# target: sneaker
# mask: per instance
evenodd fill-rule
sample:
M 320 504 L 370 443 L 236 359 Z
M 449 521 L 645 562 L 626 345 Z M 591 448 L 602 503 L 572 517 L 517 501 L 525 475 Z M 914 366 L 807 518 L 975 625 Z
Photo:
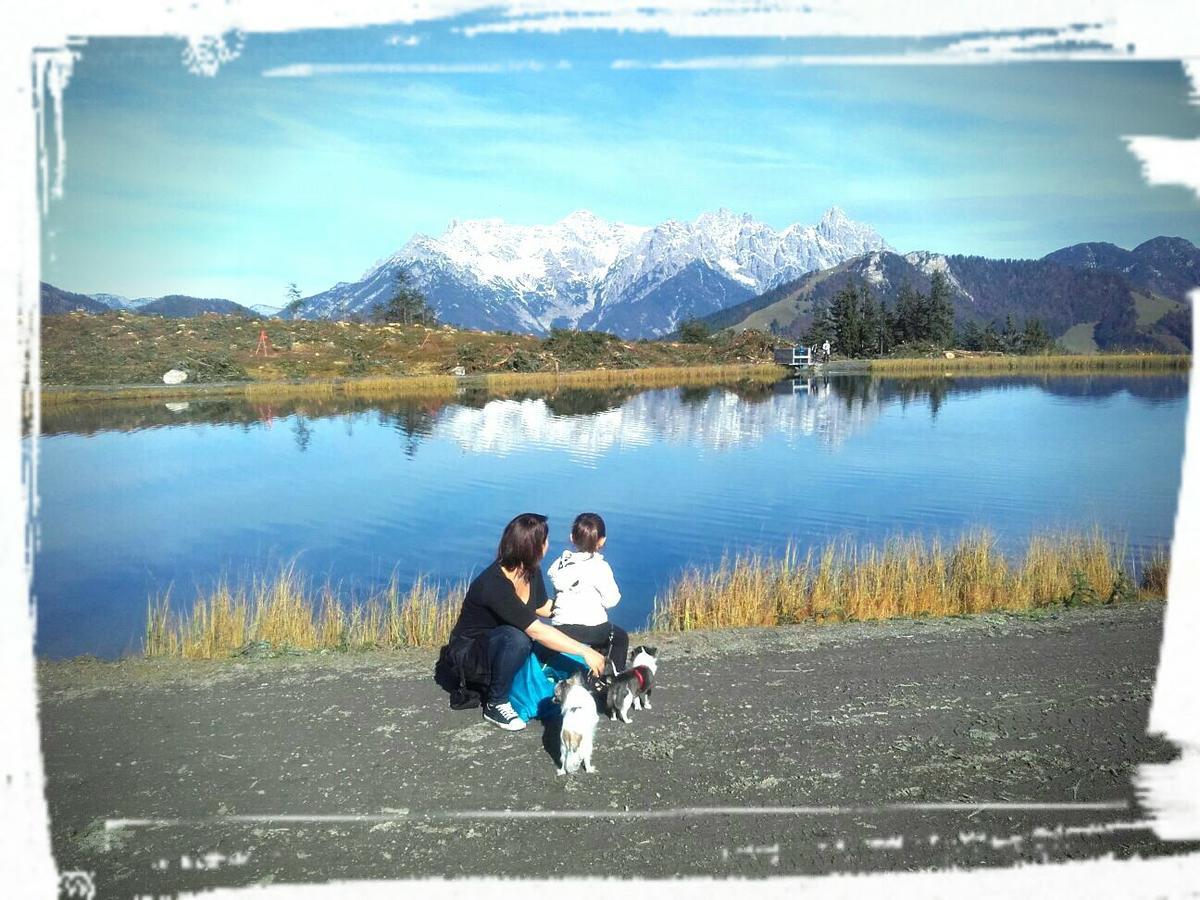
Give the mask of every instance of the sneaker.
M 487 703 L 484 707 L 483 716 L 486 720 L 505 730 L 512 731 L 522 730 L 526 727 L 526 723 L 516 713 L 509 702 L 498 704 Z

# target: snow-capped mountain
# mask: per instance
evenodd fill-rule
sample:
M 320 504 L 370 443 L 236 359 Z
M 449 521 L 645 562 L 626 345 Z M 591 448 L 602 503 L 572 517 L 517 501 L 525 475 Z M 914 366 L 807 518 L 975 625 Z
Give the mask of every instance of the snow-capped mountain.
M 812 270 L 831 266 L 869 250 L 889 247 L 871 227 L 852 221 L 835 206 L 814 226 L 795 224 L 779 232 L 749 216 L 723 210 L 703 214 L 691 223 L 669 220 L 651 228 L 608 222 L 584 210 L 551 225 L 520 226 L 493 219 L 453 222 L 439 238 L 418 234 L 394 255 L 373 265 L 356 283 L 342 283 L 304 300 L 298 314 L 305 318 L 339 318 L 367 314 L 392 295 L 398 270 L 405 269 L 428 298 L 442 321 L 467 327 L 543 333 L 556 326 L 610 331 L 625 337 L 650 337 L 668 333 L 685 320 L 717 311 Z
M 129 308 L 129 299 L 118 295 L 105 293 L 95 293 L 88 296 L 110 309 L 120 309 Z
M 134 299 L 127 298 L 123 296 L 109 293 L 95 293 L 88 296 L 111 309 L 129 309 L 136 310 L 158 299 L 154 297 L 145 297 Z

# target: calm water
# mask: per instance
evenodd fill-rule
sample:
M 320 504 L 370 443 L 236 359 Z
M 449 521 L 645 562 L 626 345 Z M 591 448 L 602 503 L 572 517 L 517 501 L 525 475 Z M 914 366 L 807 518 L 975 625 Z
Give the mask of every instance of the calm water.
M 607 392 L 577 390 L 507 399 L 465 396 L 453 401 L 291 402 L 272 406 L 230 401 L 93 405 L 80 414 L 47 413 L 38 446 L 39 538 L 35 562 L 39 654 L 52 657 L 89 653 L 110 657 L 139 650 L 148 596 L 172 586 L 177 607 L 221 574 L 262 573 L 294 557 L 303 573 L 366 590 L 386 581 L 394 569 L 405 584 L 420 572 L 451 582 L 487 565 L 504 523 L 519 511 L 539 511 L 551 517 L 551 558 L 563 548 L 572 516 L 585 509 L 599 511 L 608 522 L 610 559 L 625 597 L 613 617 L 626 627 L 644 623 L 656 595 L 685 565 L 715 563 L 725 551 L 782 549 L 791 540 L 804 547 L 842 534 L 872 540 L 900 531 L 950 537 L 974 526 L 988 525 L 1010 551 L 1035 530 L 1096 524 L 1127 537 L 1134 553 L 1170 540 L 1180 478 L 1187 393 L 1185 375 L 1156 377 L 1012 378 L 908 381 L 851 377 L 789 382 L 761 389 L 677 389 Z

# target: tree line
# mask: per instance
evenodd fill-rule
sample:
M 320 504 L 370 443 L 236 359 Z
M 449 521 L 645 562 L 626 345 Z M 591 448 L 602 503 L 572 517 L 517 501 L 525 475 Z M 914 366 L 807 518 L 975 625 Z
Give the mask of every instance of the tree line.
M 836 352 L 845 357 L 883 356 L 904 345 L 925 346 L 941 349 L 952 347 L 968 350 L 1029 354 L 1053 350 L 1055 342 L 1038 319 L 1026 319 L 1018 329 L 1010 314 L 1002 328 L 994 321 L 982 328 L 974 320 L 965 320 L 959 330 L 954 329 L 953 292 L 946 274 L 936 270 L 931 276 L 929 292 L 923 293 L 906 283 L 900 288 L 893 306 L 877 298 L 867 284 L 853 279 L 828 301 L 816 301 L 810 328 L 801 337 L 807 345 L 820 345 L 828 339 Z

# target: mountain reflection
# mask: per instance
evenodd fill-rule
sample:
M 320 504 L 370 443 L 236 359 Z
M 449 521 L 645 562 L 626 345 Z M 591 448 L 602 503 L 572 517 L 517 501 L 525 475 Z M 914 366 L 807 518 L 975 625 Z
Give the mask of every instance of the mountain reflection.
M 446 440 L 468 453 L 503 455 L 529 450 L 556 449 L 582 461 L 595 461 L 612 449 L 644 447 L 656 443 L 693 445 L 720 452 L 759 444 L 769 439 L 814 440 L 833 451 L 871 427 L 889 406 L 925 404 L 932 418 L 954 397 L 1007 390 L 1037 390 L 1083 402 L 1101 400 L 1124 392 L 1150 405 L 1186 398 L 1188 382 L 1185 374 L 1157 376 L 1058 376 L 1052 377 L 878 378 L 866 376 L 836 376 L 790 379 L 771 384 L 655 389 L 571 389 L 492 396 L 478 391 L 440 398 L 279 400 L 263 405 L 236 399 L 200 399 L 185 403 L 114 402 L 67 408 L 47 406 L 42 415 L 42 435 L 76 434 L 206 425 L 268 430 L 285 421 L 298 451 L 305 452 L 319 436 L 321 420 L 338 419 L 350 434 L 358 422 L 373 422 L 398 433 L 404 455 L 413 457 L 424 440 Z

